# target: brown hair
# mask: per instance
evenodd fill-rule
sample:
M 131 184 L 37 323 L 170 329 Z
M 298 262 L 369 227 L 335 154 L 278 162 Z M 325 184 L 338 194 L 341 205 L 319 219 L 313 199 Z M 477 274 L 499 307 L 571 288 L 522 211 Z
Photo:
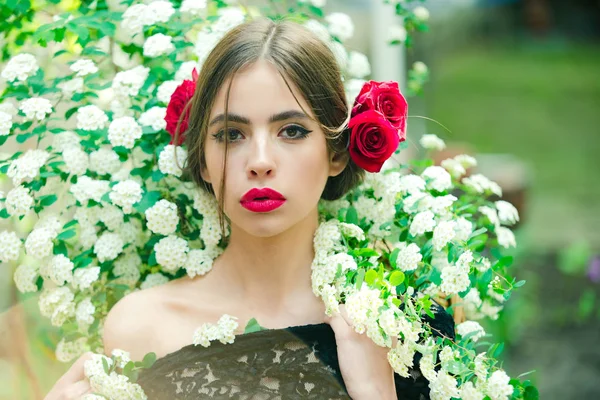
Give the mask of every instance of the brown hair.
M 293 94 L 290 84 L 295 85 L 311 108 L 318 122 L 325 133 L 330 154 L 348 156 L 348 162 L 343 172 L 336 176 L 329 177 L 321 197 L 326 200 L 337 200 L 359 183 L 364 175 L 364 170 L 358 167 L 348 155 L 347 145 L 350 132 L 347 125 L 349 119 L 348 106 L 339 68 L 334 55 L 328 46 L 308 29 L 297 23 L 287 20 L 275 21 L 265 18 L 259 18 L 244 23 L 229 31 L 209 54 L 199 74 L 193 99 L 188 105 L 190 109 L 189 125 L 184 139 L 189 153 L 183 169 L 185 175 L 202 188 L 214 194 L 213 187 L 202 179 L 201 172 L 205 165 L 204 150 L 211 110 L 218 92 L 222 85 L 239 70 L 260 60 L 268 61 L 274 65 Z M 220 193 L 219 210 L 223 210 L 223 194 L 226 177 L 224 173 Z M 225 116 L 228 112 L 229 92 L 231 85 L 230 81 L 226 97 Z M 225 118 L 225 132 L 227 132 L 227 118 Z M 174 143 L 178 142 L 178 131 Z

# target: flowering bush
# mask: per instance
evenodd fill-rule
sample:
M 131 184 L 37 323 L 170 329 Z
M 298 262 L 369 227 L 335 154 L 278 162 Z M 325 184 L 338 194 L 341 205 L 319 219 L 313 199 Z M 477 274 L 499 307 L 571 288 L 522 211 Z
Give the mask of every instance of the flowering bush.
M 2 218 L 34 218 L 33 229 L 23 238 L 11 231 L 0 231 L 0 261 L 17 263 L 13 281 L 21 292 L 39 292 L 39 311 L 64 333 L 55 353 L 60 361 L 69 362 L 88 349 L 102 354 L 101 332 L 104 319 L 114 304 L 130 291 L 143 290 L 180 277 L 206 274 L 226 245 L 213 198 L 183 179 L 181 169 L 188 151 L 171 139 L 172 122 L 167 107 L 175 91 L 195 79 L 192 70 L 200 70 L 208 53 L 225 32 L 244 21 L 247 13 L 281 17 L 277 0 L 265 9 L 248 8 L 233 1 L 156 1 L 144 3 L 106 0 L 68 10 L 49 2 L 43 15 L 22 7 L 23 2 L 0 6 L 4 16 L 13 13 L 21 25 L 33 21 L 39 26 L 34 31 L 6 29 L 6 39 L 16 38 L 9 48 L 15 55 L 4 64 L 0 76 L 6 83 L 0 106 L 0 145 L 13 138 L 19 143 L 31 142 L 33 149 L 17 152 L 0 162 L 0 171 L 12 181 L 13 188 L 0 195 Z M 446 160 L 438 167 L 426 158 L 368 175 L 363 185 L 340 200 L 320 204 L 322 222 L 314 238 L 313 291 L 324 300 L 330 315 L 344 302 L 357 332 L 366 333 L 377 345 L 391 347 L 391 337 L 401 338 L 389 352 L 388 359 L 396 372 L 405 377 L 409 367 L 419 368 L 430 382 L 432 398 L 494 399 L 535 397 L 535 387 L 507 376 L 495 360 L 502 348 L 497 343 L 482 351 L 484 330 L 475 320 L 486 317 L 495 319 L 514 288 L 523 285 L 506 273 L 512 260 L 498 250 L 516 245 L 509 226 L 519 220 L 515 208 L 504 200 L 490 201 L 487 196 L 501 196 L 501 187 L 481 175 L 465 175 L 477 161 L 465 155 Z M 352 20 L 344 13 L 323 14 L 324 0 L 296 1 L 285 12 L 329 43 L 341 66 L 350 104 L 371 72 L 365 54 L 345 50 L 344 43 L 354 32 Z M 97 398 L 145 398 L 134 383 L 136 369 L 152 364 L 152 356 L 139 364 L 129 361 L 125 352 L 109 358 L 99 355 L 85 368 Z M 469 320 L 457 326 L 458 340 L 433 339 L 430 327 L 421 321 L 422 314 L 431 314 L 432 297 L 451 299 L 453 307 L 463 307 Z M 429 13 L 422 6 L 409 10 L 403 1 L 396 1 L 396 12 L 404 17 L 404 26 L 391 26 L 389 42 L 411 44 L 407 31 L 423 30 Z M 208 345 L 213 339 L 231 343 L 237 322 L 227 315 L 216 325 L 201 326 L 192 339 L 195 344 Z M 17 50 L 25 41 L 50 49 L 53 72 L 39 66 L 50 61 Z M 412 69 L 410 88 L 416 92 L 428 74 L 422 62 Z M 443 140 L 426 134 L 420 143 L 427 149 L 443 149 Z M 415 351 L 423 355 L 419 366 L 412 365 Z M 41 20 L 50 13 L 52 21 Z

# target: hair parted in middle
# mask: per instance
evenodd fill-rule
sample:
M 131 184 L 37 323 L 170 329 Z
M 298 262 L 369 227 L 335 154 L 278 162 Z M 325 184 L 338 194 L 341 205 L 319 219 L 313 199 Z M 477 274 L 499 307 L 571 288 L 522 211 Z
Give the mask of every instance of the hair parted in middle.
M 189 121 L 185 139 L 188 155 L 182 171 L 201 188 L 215 195 L 212 186 L 202 179 L 201 172 L 205 166 L 204 152 L 207 135 L 210 113 L 220 88 L 241 69 L 263 60 L 272 64 L 280 74 L 301 108 L 308 115 L 292 91 L 291 85 L 295 86 L 311 108 L 315 117 L 325 134 L 330 155 L 347 157 L 348 163 L 341 174 L 328 178 L 321 198 L 327 200 L 337 200 L 361 182 L 365 171 L 356 165 L 349 156 L 347 147 L 350 131 L 347 126 L 350 116 L 339 66 L 329 46 L 308 29 L 298 23 L 287 20 L 274 21 L 261 17 L 244 23 L 232 29 L 221 39 L 207 57 L 199 74 L 194 95 L 181 116 L 185 115 L 189 106 Z M 219 196 L 219 208 L 222 213 L 226 175 L 223 174 Z M 230 80 L 226 97 L 225 116 L 228 112 L 229 94 L 232 80 Z M 228 135 L 224 135 L 226 148 L 225 163 L 227 162 L 227 151 Z M 225 131 L 229 128 L 225 117 Z M 175 143 L 181 133 L 176 132 Z

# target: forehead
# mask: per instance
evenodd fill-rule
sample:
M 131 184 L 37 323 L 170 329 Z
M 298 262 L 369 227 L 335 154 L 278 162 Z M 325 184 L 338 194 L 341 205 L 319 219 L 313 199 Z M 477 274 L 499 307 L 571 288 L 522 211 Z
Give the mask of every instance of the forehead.
M 261 60 L 239 71 L 225 82 L 219 90 L 210 115 L 210 119 L 225 112 L 225 103 L 228 87 L 231 81 L 228 112 L 245 116 L 252 121 L 257 122 L 267 121 L 271 115 L 284 111 L 294 110 L 302 111 L 302 107 L 312 117 L 312 110 L 297 88 L 290 79 L 286 77 L 289 86 L 274 66 L 268 62 Z M 298 101 L 303 107 L 298 106 Z

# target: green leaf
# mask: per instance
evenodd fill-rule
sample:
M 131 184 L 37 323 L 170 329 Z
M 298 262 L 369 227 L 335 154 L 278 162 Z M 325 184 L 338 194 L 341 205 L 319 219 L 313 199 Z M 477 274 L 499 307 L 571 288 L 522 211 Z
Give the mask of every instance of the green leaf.
M 159 170 L 154 170 L 151 175 L 153 181 L 156 182 L 157 182 L 164 178 L 166 176 Z
M 524 400 L 539 400 L 539 393 L 538 389 L 533 386 L 529 386 L 527 387 L 526 387 L 524 392 L 523 395 Z
M 153 352 L 149 353 L 147 353 L 142 360 L 143 368 L 150 368 L 155 363 L 156 359 L 157 358 L 155 353 Z
M 135 363 L 132 361 L 130 361 L 124 366 L 123 371 L 123 375 L 129 377 L 135 366 Z
M 255 318 L 251 318 L 248 322 L 245 328 L 244 333 L 250 333 L 260 331 L 262 330 L 266 330 L 266 328 L 262 327 L 257 321 Z
M 109 374 L 109 366 L 106 358 L 104 357 L 102 357 L 102 362 L 103 368 L 106 374 Z
M 67 257 L 68 257 L 68 251 L 64 241 L 60 241 L 59 243 L 54 246 L 53 250 L 53 254 L 56 255 L 61 254 Z
M 40 199 L 40 205 L 46 207 L 51 205 L 57 200 L 57 196 L 53 194 L 52 195 L 48 195 L 42 196 L 38 199 Z
M 356 288 L 360 290 L 365 277 L 365 270 L 361 268 L 362 269 L 359 269 L 356 280 Z
M 402 271 L 396 270 L 390 276 L 389 280 L 391 285 L 393 286 L 397 286 L 403 283 L 405 279 L 405 275 Z
M 153 206 L 161 197 L 161 193 L 158 191 L 150 191 L 145 193 L 139 203 L 135 204 L 134 207 L 138 212 L 143 213 L 149 208 Z
M 366 272 L 365 277 L 364 279 L 367 284 L 372 285 L 374 285 L 373 284 L 377 278 L 377 271 L 373 269 L 370 269 L 370 270 Z
M 353 207 L 349 207 L 346 214 L 346 222 L 349 223 L 353 224 L 358 225 L 358 215 L 356 209 Z
M 62 240 L 66 240 L 74 236 L 75 236 L 76 233 L 74 229 L 70 229 L 61 233 L 57 236 L 57 239 Z
M 517 282 L 513 285 L 514 288 L 518 288 L 523 286 L 526 282 L 526 280 L 522 280 Z
M 4 208 L 0 210 L 0 218 L 7 219 L 5 218 L 10 218 L 10 215 L 6 209 L 7 208 Z

